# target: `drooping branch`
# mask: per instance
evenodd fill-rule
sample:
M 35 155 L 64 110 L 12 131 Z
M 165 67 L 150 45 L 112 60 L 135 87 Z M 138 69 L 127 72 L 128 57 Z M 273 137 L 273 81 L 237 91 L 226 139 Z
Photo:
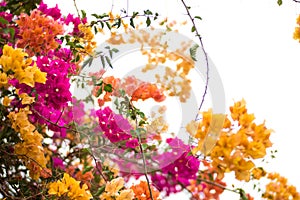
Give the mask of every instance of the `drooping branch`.
M 195 19 L 195 17 L 193 17 L 190 11 L 190 8 L 192 8 L 188 6 L 184 0 L 181 0 L 182 3 L 190 20 L 192 24 L 193 29 L 196 34 L 195 36 L 197 37 L 200 43 L 200 44 L 202 51 L 204 54 L 206 65 L 206 75 L 205 86 L 201 101 L 199 105 L 197 114 L 195 118 L 195 120 L 198 120 L 199 113 L 202 107 L 208 90 L 209 76 L 209 65 L 208 56 L 206 50 L 205 50 L 202 38 L 196 26 Z

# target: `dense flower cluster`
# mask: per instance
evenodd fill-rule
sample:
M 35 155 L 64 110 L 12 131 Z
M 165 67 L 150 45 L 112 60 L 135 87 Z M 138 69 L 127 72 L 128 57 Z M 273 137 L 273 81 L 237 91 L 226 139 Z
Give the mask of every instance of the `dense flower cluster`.
M 64 196 L 67 197 L 72 200 L 88 200 L 92 198 L 92 196 L 90 193 L 86 184 L 80 185 L 80 181 L 77 181 L 73 178 L 68 175 L 70 174 L 65 173 L 62 180 L 60 181 L 61 180 L 56 181 L 58 182 L 50 183 L 48 192 L 50 195 L 54 195 L 58 197 Z
M 107 183 L 106 182 L 105 191 L 100 197 L 100 199 L 107 200 L 115 200 L 113 199 L 120 200 L 133 200 L 135 195 L 132 189 L 124 189 L 125 180 L 121 177 L 117 177 L 119 178 L 116 178 Z
M 288 199 L 299 200 L 300 198 L 300 193 L 297 192 L 296 187 L 293 186 L 288 184 L 288 182 L 286 178 L 277 173 L 269 173 L 267 177 L 270 181 L 270 183 L 268 183 L 266 187 L 266 191 L 263 193 L 263 197 L 269 200 L 274 199 Z
M 12 123 L 12 127 L 15 131 L 20 133 L 20 137 L 22 142 L 16 144 L 15 147 L 14 152 L 22 158 L 26 164 L 26 166 L 30 171 L 30 176 L 34 179 L 38 179 L 40 176 L 42 171 L 46 166 L 47 162 L 44 155 L 44 150 L 42 144 L 43 136 L 37 131 L 35 126 L 28 121 L 28 114 L 32 113 L 30 112 L 28 107 L 24 108 L 25 109 L 20 109 L 19 112 L 10 112 L 8 116 Z
M 237 179 L 248 181 L 250 180 L 251 172 L 256 167 L 252 160 L 262 158 L 266 155 L 266 149 L 272 146 L 272 144 L 269 139 L 272 130 L 266 128 L 264 124 L 256 124 L 254 121 L 255 118 L 253 114 L 248 114 L 245 101 L 241 100 L 242 101 L 235 102 L 233 106 L 230 107 L 231 115 L 231 120 L 212 114 L 211 110 L 203 113 L 203 119 L 199 125 L 195 138 L 199 138 L 199 143 L 196 149 L 197 151 L 201 150 L 203 141 L 207 137 L 209 141 L 212 138 L 216 143 L 210 154 L 211 159 L 213 160 L 212 165 L 215 167 L 221 180 L 226 172 L 234 171 Z M 215 129 L 218 129 L 220 133 L 220 137 L 216 140 L 218 138 L 213 138 Z
M 19 28 L 19 35 L 22 37 L 17 41 L 17 46 L 21 48 L 25 48 L 30 56 L 37 54 L 47 54 L 51 50 L 55 49 L 59 46 L 60 42 L 56 37 L 64 33 L 63 25 L 57 21 L 52 18 L 46 17 L 48 16 L 44 14 L 38 10 L 33 10 L 30 15 L 25 14 L 21 14 L 20 18 L 16 22 Z M 35 38 L 34 40 L 31 38 Z
M 10 70 L 13 74 L 14 78 L 16 78 L 20 84 L 24 83 L 25 84 L 31 87 L 31 88 L 34 87 L 36 82 L 39 83 L 45 83 L 46 81 L 46 74 L 45 72 L 41 72 L 40 69 L 34 64 L 32 67 L 32 59 L 23 59 L 28 55 L 25 53 L 20 49 L 15 49 L 10 46 L 6 45 L 5 45 L 3 49 L 3 54 L 0 59 L 0 64 L 2 67 L 2 71 L 6 73 L 6 74 L 10 73 Z M 1 77 L 5 80 L 5 75 Z M 4 81 L 1 83 L 5 82 L 7 81 Z
M 189 146 L 184 144 L 180 139 L 176 138 L 174 139 L 168 139 L 168 144 L 170 145 L 171 151 L 169 152 L 165 152 L 156 158 L 159 162 L 161 166 L 160 169 L 162 170 L 159 172 L 157 172 L 151 176 L 151 178 L 155 186 L 161 191 L 161 190 L 165 191 L 168 195 L 171 193 L 176 193 L 182 190 L 182 186 L 188 186 L 191 180 L 195 179 L 199 168 L 200 161 L 196 158 L 191 155 L 188 155 L 190 150 Z M 173 158 L 171 162 L 170 162 L 169 158 Z
M 145 181 L 140 181 L 140 183 L 136 185 L 131 186 L 130 189 L 132 189 L 134 193 L 134 198 L 141 200 L 147 200 L 151 199 L 151 197 L 147 182 Z M 151 188 L 153 200 L 160 200 L 159 195 L 159 191 L 157 190 L 152 186 L 151 187 Z
M 130 132 L 132 128 L 130 124 L 127 119 L 125 119 L 122 115 L 118 114 L 115 114 L 109 107 L 105 107 L 105 108 L 98 110 L 96 113 L 99 118 L 99 123 L 101 128 L 105 135 L 112 143 L 116 143 L 124 141 L 126 141 L 126 146 L 131 148 L 135 148 L 138 144 L 138 140 L 136 139 L 132 139 L 131 133 Z

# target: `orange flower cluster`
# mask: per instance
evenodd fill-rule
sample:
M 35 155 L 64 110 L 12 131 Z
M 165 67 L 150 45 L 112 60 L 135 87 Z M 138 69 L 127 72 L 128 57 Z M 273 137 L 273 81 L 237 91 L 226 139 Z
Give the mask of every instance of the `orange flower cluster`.
M 91 182 L 94 178 L 92 171 L 85 172 L 83 175 L 83 172 L 81 170 L 77 170 L 79 166 L 73 165 L 72 166 L 68 166 L 67 170 L 66 168 L 66 173 L 70 174 L 71 175 L 77 180 L 82 180 L 80 181 L 88 186 L 89 189 L 91 186 Z
M 147 83 L 145 83 L 141 85 L 133 92 L 131 100 L 134 101 L 136 101 L 140 99 L 145 100 L 149 98 L 153 98 L 155 101 L 160 102 L 164 101 L 166 97 L 164 95 L 162 90 L 158 88 L 155 84 Z
M 294 39 L 299 41 L 300 43 L 300 15 L 299 15 L 296 21 L 297 25 L 297 27 L 295 27 L 295 30 L 293 36 Z
M 293 186 L 288 184 L 286 178 L 281 176 L 277 173 L 269 173 L 267 177 L 267 178 L 271 180 L 271 182 L 270 183 L 266 185 L 266 190 L 263 194 L 263 196 L 265 199 L 274 200 L 280 200 L 287 199 L 300 200 L 300 193 L 297 192 L 296 187 Z
M 125 89 L 127 94 L 132 92 L 131 99 L 132 101 L 136 101 L 140 99 L 145 100 L 149 98 L 153 98 L 155 101 L 160 102 L 164 101 L 166 97 L 164 96 L 163 91 L 164 90 L 160 89 L 154 84 L 138 81 L 137 79 L 130 77 L 124 80 L 127 82 L 121 83 L 121 79 L 117 78 L 113 77 L 115 76 L 110 76 L 108 77 L 103 78 L 103 83 L 105 83 L 100 86 L 97 86 L 93 88 L 93 90 L 92 94 L 96 97 L 99 90 L 103 93 L 104 93 L 103 97 L 99 98 L 98 101 L 99 106 L 103 106 L 105 102 L 109 102 L 111 101 L 111 97 L 112 95 L 116 96 L 120 96 L 119 89 Z M 105 85 L 106 85 L 109 84 L 112 86 L 112 92 L 110 92 L 104 91 Z M 128 82 L 128 80 L 135 80 L 135 82 L 139 85 L 133 85 Z M 128 84 L 130 85 L 125 85 Z
M 147 182 L 143 181 L 142 181 L 137 185 L 135 185 L 131 186 L 131 188 L 135 194 L 134 197 L 139 200 L 151 200 L 150 191 L 149 191 Z M 153 200 L 160 200 L 159 195 L 160 194 L 158 190 L 151 186 L 151 189 Z
M 252 171 L 255 169 L 255 165 L 252 160 L 262 158 L 266 155 L 266 149 L 272 146 L 272 144 L 269 139 L 272 130 L 266 128 L 264 123 L 257 125 L 254 121 L 254 114 L 247 114 L 246 103 L 243 99 L 242 101 L 235 102 L 233 106 L 230 107 L 231 119 L 227 117 L 222 119 L 220 116 L 216 117 L 211 113 L 211 110 L 203 113 L 203 118 L 198 127 L 195 138 L 199 138 L 200 143 L 203 142 L 202 138 L 207 138 L 204 142 L 211 142 L 208 137 L 216 136 L 217 132 L 220 134 L 218 141 L 216 137 L 211 140 L 217 142 L 210 153 L 212 164 L 218 173 L 218 177 L 222 180 L 224 173 L 234 171 L 237 180 L 250 181 L 251 173 L 255 173 L 257 178 L 257 171 Z M 198 145 L 196 151 L 200 150 Z M 200 145 L 201 148 L 203 144 Z M 218 120 L 211 120 L 216 119 Z
M 28 115 L 32 113 L 27 106 L 26 108 L 20 109 L 19 112 L 10 112 L 8 116 L 12 123 L 12 127 L 15 131 L 20 133 L 20 135 L 22 142 L 16 144 L 14 149 L 16 154 L 19 155 L 24 160 L 27 167 L 30 171 L 30 176 L 35 180 L 39 178 L 43 171 L 46 167 L 47 161 L 44 154 L 44 150 L 42 144 L 43 136 L 37 131 L 35 126 L 29 122 Z
M 17 41 L 17 46 L 21 48 L 25 48 L 30 56 L 36 55 L 36 53 L 47 53 L 51 50 L 56 49 L 59 45 L 55 37 L 64 33 L 63 25 L 38 10 L 33 10 L 29 16 L 26 14 L 21 14 L 19 19 L 15 21 L 18 25 L 20 30 L 19 35 L 22 37 Z

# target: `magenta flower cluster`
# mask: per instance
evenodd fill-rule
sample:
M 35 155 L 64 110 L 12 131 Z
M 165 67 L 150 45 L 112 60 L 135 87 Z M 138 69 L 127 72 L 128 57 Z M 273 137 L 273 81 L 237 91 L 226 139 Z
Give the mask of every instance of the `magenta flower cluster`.
M 127 119 L 125 119 L 122 115 L 118 114 L 116 114 L 108 107 L 106 107 L 97 111 L 96 112 L 96 113 L 99 119 L 99 124 L 104 134 L 112 143 L 116 143 L 124 141 L 126 141 L 126 147 L 130 148 L 134 148 L 138 146 L 138 143 L 139 145 L 137 138 L 133 139 L 131 134 L 130 132 L 132 128 L 130 124 Z
M 154 185 L 161 191 L 165 191 L 167 194 L 180 192 L 182 190 L 182 186 L 186 186 L 190 185 L 190 180 L 195 180 L 196 178 L 200 163 L 198 159 L 191 155 L 189 155 L 190 150 L 189 146 L 183 143 L 183 141 L 177 138 L 166 140 L 170 147 L 170 151 L 165 152 L 155 158 L 161 166 L 160 168 L 161 170 L 151 175 L 151 179 Z
M 48 6 L 46 3 L 45 5 L 43 1 L 41 1 L 41 2 L 38 9 L 39 10 L 45 14 L 52 17 L 55 21 L 56 20 L 60 19 L 61 15 L 61 13 L 60 9 L 59 9 L 57 4 L 56 3 L 56 7 L 52 8 L 48 8 Z

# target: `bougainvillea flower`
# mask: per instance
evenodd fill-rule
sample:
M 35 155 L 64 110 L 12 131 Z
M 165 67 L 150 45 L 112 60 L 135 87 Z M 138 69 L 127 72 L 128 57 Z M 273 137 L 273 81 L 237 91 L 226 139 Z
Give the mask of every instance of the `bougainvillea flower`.
M 125 119 L 122 115 L 116 114 L 108 107 L 105 107 L 105 108 L 98 110 L 96 113 L 99 119 L 99 124 L 106 137 L 112 142 L 114 143 L 122 141 L 125 141 L 131 138 L 130 129 L 131 131 L 131 126 L 127 119 Z
M 153 98 L 155 101 L 160 102 L 164 101 L 166 97 L 164 95 L 162 90 L 158 88 L 155 84 L 147 83 L 145 83 L 141 85 L 133 92 L 131 101 L 137 101 L 138 99 L 145 100 L 149 98 Z
M 156 187 L 161 191 L 162 190 L 166 191 L 167 195 L 171 193 L 176 193 L 181 191 L 183 186 L 187 186 L 190 184 L 190 180 L 195 180 L 199 168 L 200 162 L 195 156 L 189 155 L 190 149 L 189 145 L 185 145 L 180 139 L 176 138 L 172 139 L 168 139 L 167 141 L 172 151 L 165 152 L 155 158 L 159 161 L 161 167 L 161 171 L 155 173 L 150 177 Z M 175 158 L 171 162 L 169 158 Z

